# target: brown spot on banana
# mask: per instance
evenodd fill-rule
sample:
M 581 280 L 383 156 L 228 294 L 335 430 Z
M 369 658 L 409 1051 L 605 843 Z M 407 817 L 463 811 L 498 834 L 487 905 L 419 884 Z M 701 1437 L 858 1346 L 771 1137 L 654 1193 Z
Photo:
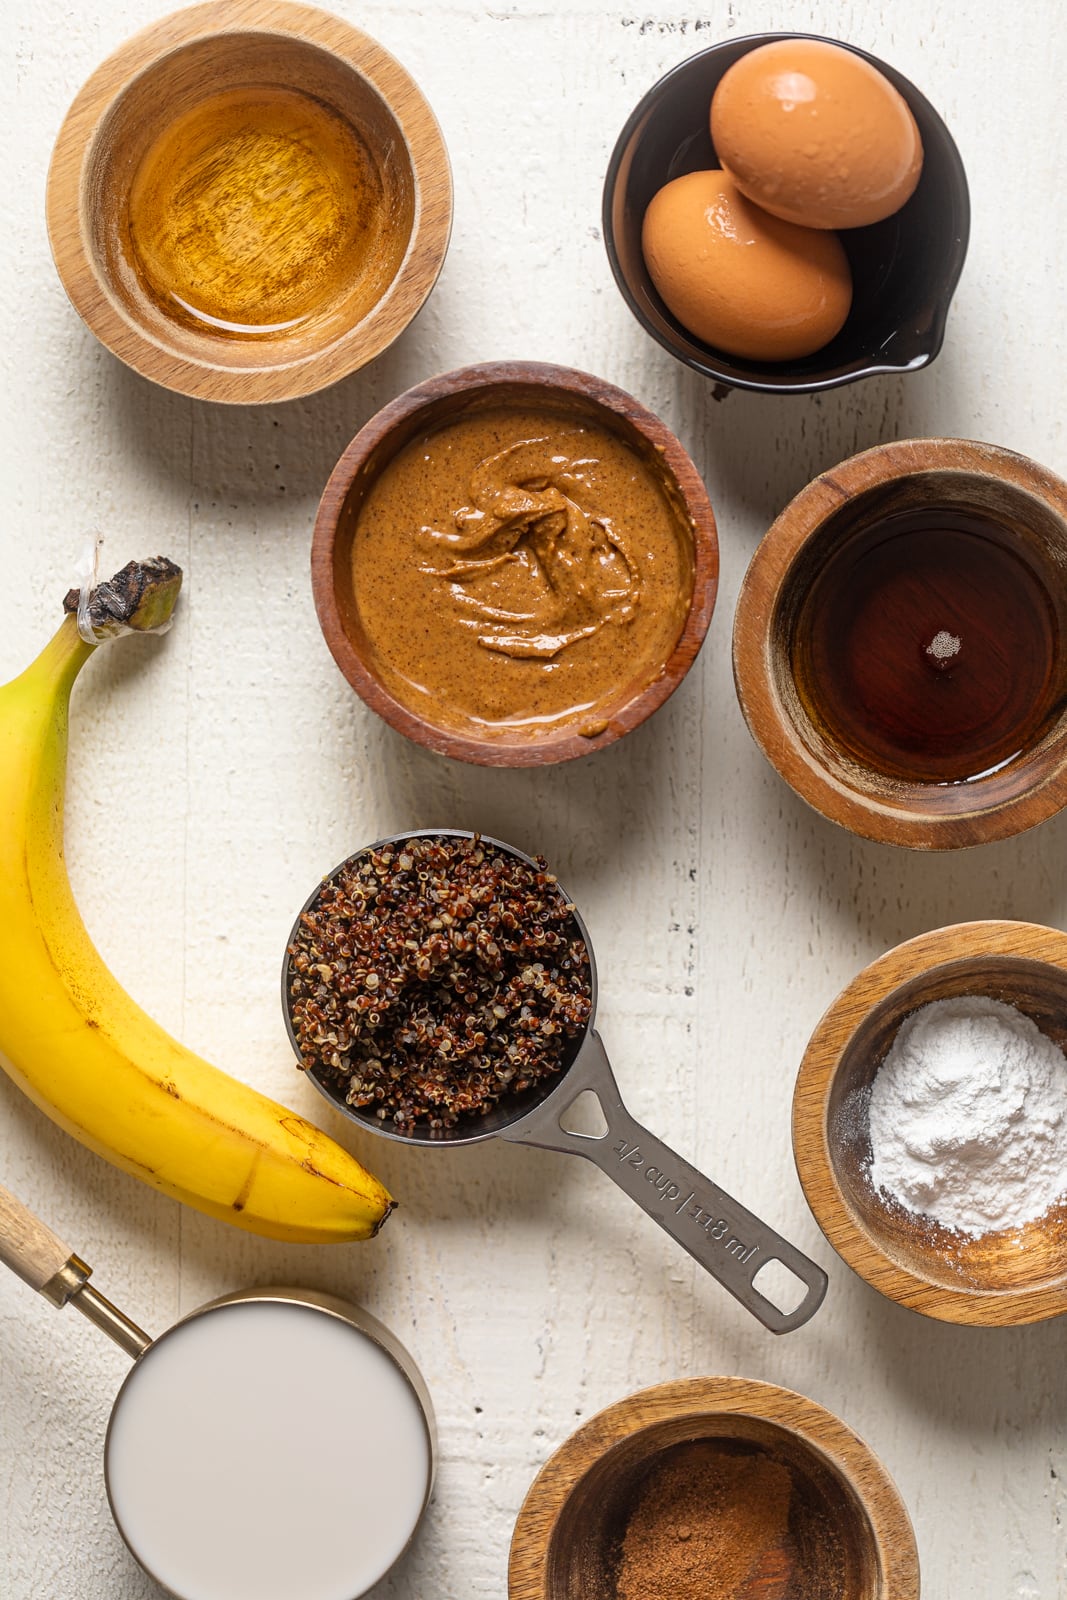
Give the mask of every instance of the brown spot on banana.
M 232 1208 L 239 1212 L 243 1210 L 249 1199 L 261 1159 L 261 1151 L 257 1150 L 254 1155 L 248 1172 L 239 1192 L 232 1203 Z

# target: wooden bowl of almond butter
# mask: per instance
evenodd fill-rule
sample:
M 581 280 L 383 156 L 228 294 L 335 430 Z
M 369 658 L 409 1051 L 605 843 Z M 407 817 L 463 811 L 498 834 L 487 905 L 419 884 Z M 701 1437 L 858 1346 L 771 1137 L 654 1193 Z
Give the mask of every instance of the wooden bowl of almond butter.
M 1067 1312 L 1067 934 L 1057 929 L 1013 921 L 982 921 L 940 928 L 901 944 L 865 968 L 832 1004 L 815 1029 L 798 1072 L 793 1105 L 793 1141 L 797 1170 L 810 1206 L 826 1237 L 849 1266 L 886 1297 L 935 1319 L 987 1327 L 1033 1323 Z
M 509 1563 L 508 1600 L 703 1600 L 712 1593 L 721 1600 L 919 1600 L 919 1564 L 911 1523 L 893 1482 L 866 1444 L 836 1417 L 805 1397 L 775 1385 L 732 1377 L 676 1380 L 638 1392 L 589 1419 L 544 1465 L 526 1496 L 514 1530 Z
M 484 766 L 537 767 L 571 760 L 605 748 L 639 726 L 669 698 L 695 662 L 711 620 L 719 575 L 715 517 L 697 468 L 666 425 L 631 396 L 590 374 L 539 362 L 496 362 L 435 376 L 395 399 L 365 425 L 342 454 L 321 497 L 312 547 L 312 591 L 325 640 L 341 672 L 369 707 L 400 733 L 440 754 Z

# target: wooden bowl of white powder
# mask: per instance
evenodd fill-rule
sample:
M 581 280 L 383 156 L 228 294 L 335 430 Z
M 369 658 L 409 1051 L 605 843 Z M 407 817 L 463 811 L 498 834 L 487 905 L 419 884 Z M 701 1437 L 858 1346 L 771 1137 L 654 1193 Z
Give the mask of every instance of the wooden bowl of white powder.
M 1037 1322 L 1067 1310 L 1067 934 L 1047 927 L 1008 921 L 983 921 L 941 928 L 901 944 L 863 970 L 830 1007 L 812 1035 L 798 1074 L 793 1103 L 793 1144 L 798 1173 L 811 1209 L 827 1238 L 844 1260 L 873 1287 L 897 1302 L 940 1320 L 991 1326 Z

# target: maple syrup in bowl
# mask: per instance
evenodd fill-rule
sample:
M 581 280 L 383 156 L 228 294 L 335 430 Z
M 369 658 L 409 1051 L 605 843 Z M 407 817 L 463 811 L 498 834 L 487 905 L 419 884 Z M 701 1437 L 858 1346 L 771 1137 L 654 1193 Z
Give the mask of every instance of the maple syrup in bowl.
M 840 465 L 808 486 L 779 517 L 759 549 L 744 583 L 735 625 L 735 672 L 741 704 L 756 739 L 793 787 L 827 816 L 868 837 L 919 847 L 949 848 L 1007 836 L 1045 819 L 1067 802 L 1067 487 L 1043 469 L 1008 451 L 962 441 L 924 440 L 879 447 Z
M 1023 542 L 1012 539 L 998 523 L 949 505 L 882 517 L 847 539 L 829 556 L 800 607 L 792 639 L 792 670 L 804 709 L 813 724 L 861 764 L 906 782 L 970 782 L 1001 769 L 1028 749 L 1056 711 L 1061 693 L 1059 624 L 1047 580 Z

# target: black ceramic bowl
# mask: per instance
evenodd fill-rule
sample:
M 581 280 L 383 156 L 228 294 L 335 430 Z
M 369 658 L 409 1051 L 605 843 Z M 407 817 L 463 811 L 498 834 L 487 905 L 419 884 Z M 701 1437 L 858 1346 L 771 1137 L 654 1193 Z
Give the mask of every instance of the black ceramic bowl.
M 941 349 L 948 310 L 966 255 L 970 212 L 967 182 L 958 150 L 943 121 L 927 101 L 898 71 L 865 52 L 854 49 L 897 88 L 911 108 L 922 137 L 925 161 L 918 187 L 903 209 L 878 224 L 839 233 L 854 275 L 853 303 L 846 324 L 829 344 L 805 359 L 783 363 L 755 362 L 729 356 L 689 334 L 667 309 L 651 282 L 641 251 L 641 227 L 647 205 L 663 184 L 686 173 L 719 166 L 709 132 L 709 104 L 718 82 L 733 63 L 753 48 L 789 37 L 810 38 L 814 35 L 770 33 L 745 36 L 712 46 L 674 67 L 643 97 L 624 127 L 609 162 L 603 197 L 603 231 L 610 264 L 623 297 L 642 326 L 674 356 L 702 374 L 727 386 L 773 393 L 802 393 L 828 389 L 877 373 L 914 371 L 930 363 Z

